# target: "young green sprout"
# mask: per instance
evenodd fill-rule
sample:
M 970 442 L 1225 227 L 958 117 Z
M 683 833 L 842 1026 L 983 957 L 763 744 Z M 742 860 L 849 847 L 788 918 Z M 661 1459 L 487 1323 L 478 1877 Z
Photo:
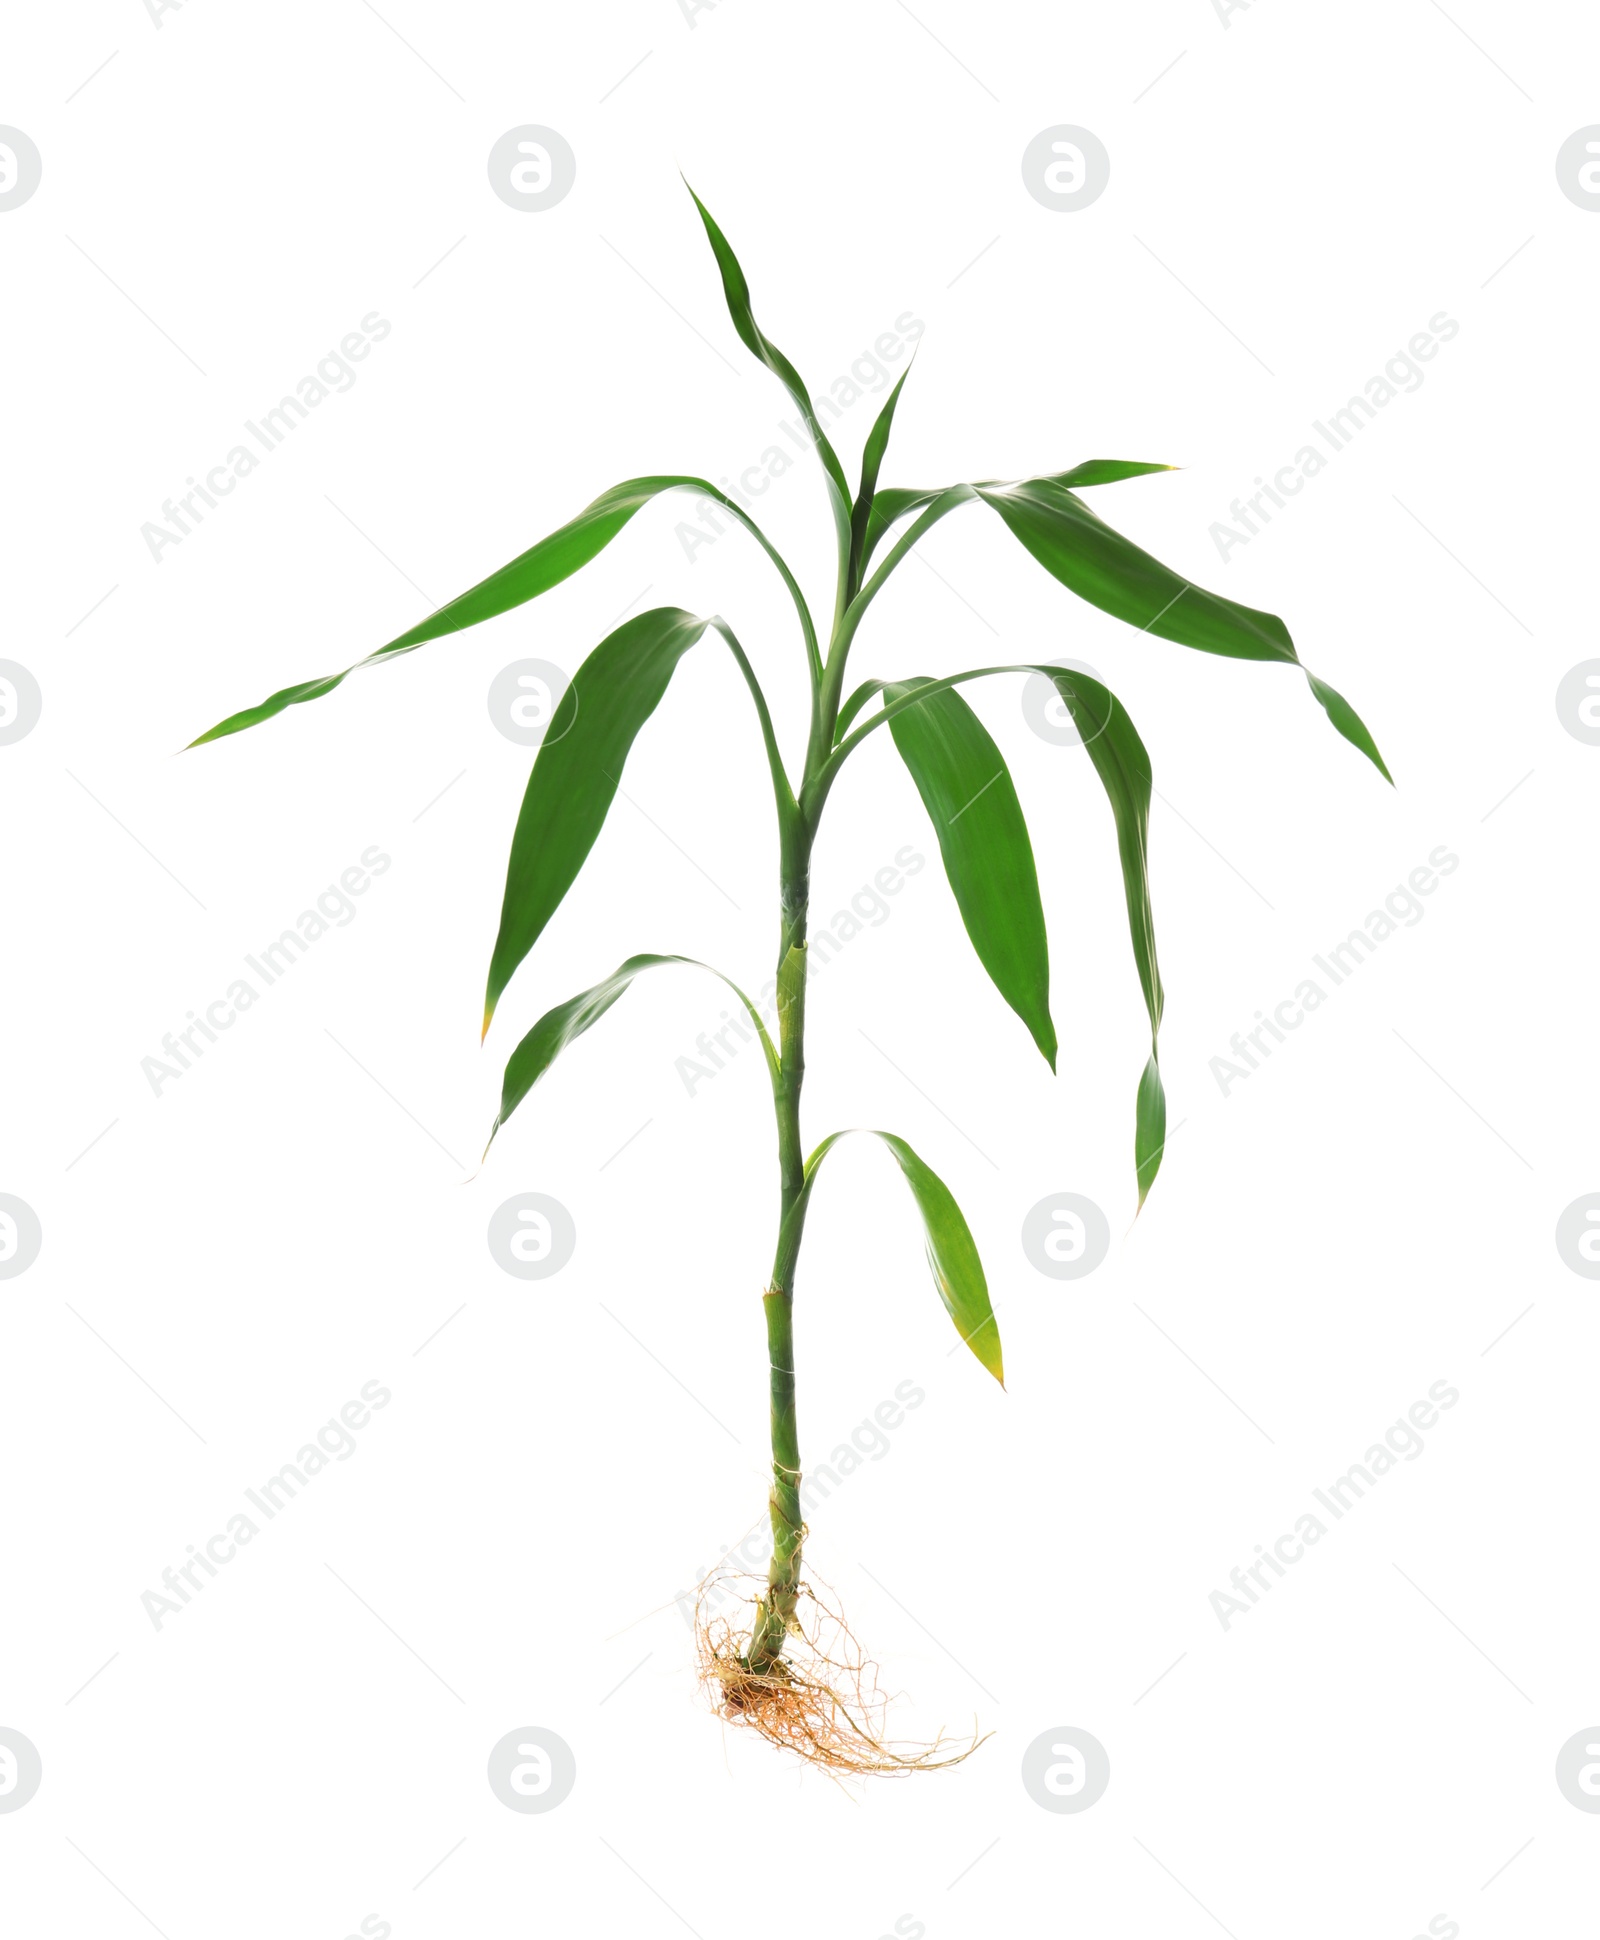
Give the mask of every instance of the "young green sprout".
M 1152 1043 L 1136 1092 L 1134 1158 L 1141 1207 L 1161 1164 L 1167 1112 L 1156 1043 L 1163 1007 L 1146 862 L 1151 766 L 1133 722 L 1104 684 L 1078 671 L 1029 662 L 844 687 L 853 642 L 880 590 L 933 525 L 967 503 L 989 507 L 1044 569 L 1080 598 L 1140 630 L 1209 654 L 1300 665 L 1282 620 L 1201 590 L 1108 527 L 1077 492 L 1171 467 L 1102 459 L 1024 481 L 960 483 L 936 490 L 878 486 L 904 373 L 869 431 L 854 495 L 799 373 L 757 325 L 745 276 L 720 228 L 695 197 L 738 337 L 781 380 L 800 412 L 820 463 L 838 546 L 833 615 L 825 650 L 794 574 L 746 510 L 704 479 L 674 475 L 631 479 L 606 492 L 564 526 L 358 664 L 371 665 L 520 606 L 577 572 L 656 496 L 681 489 L 713 501 L 756 538 L 792 598 L 809 671 L 810 719 L 801 773 L 786 771 L 761 681 L 727 621 L 662 606 L 626 620 L 575 671 L 535 760 L 512 839 L 499 929 L 489 967 L 482 1029 L 579 874 L 605 820 L 634 740 L 660 702 L 680 659 L 709 634 L 721 639 L 749 690 L 776 803 L 780 873 L 776 1046 L 751 1000 L 726 977 L 762 1043 L 775 1107 L 780 1195 L 776 1250 L 764 1303 L 770 1378 L 772 1559 L 748 1636 L 716 1651 L 709 1674 L 722 1685 L 726 1712 L 835 1769 L 892 1769 L 904 1764 L 868 1734 L 841 1749 L 836 1692 L 823 1691 L 784 1655 L 800 1629 L 803 1526 L 792 1319 L 797 1268 L 812 1187 L 840 1131 L 806 1152 L 801 1133 L 810 858 L 830 792 L 843 766 L 885 725 L 933 821 L 947 878 L 978 958 L 1054 1070 L 1057 1042 L 1049 1008 L 1046 928 L 1027 825 L 1003 756 L 958 688 L 1000 674 L 1042 674 L 1053 683 L 1106 792 L 1115 827 L 1133 947 Z M 1002 1380 L 1001 1343 L 976 1245 L 951 1192 L 904 1140 L 880 1131 L 921 1213 L 935 1287 L 959 1336 L 985 1371 Z M 544 1015 L 513 1050 L 505 1068 L 497 1132 L 565 1048 L 600 1019 L 642 972 L 689 959 L 642 954 Z M 200 742 L 228 736 L 335 689 L 351 670 L 286 688 L 213 727 Z M 1333 726 L 1389 778 L 1368 730 L 1338 692 L 1302 669 Z

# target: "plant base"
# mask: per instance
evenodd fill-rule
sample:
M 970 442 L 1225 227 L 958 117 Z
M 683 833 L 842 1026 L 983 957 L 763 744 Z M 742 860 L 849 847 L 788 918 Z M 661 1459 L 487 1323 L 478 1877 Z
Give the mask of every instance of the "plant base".
M 697 1590 L 695 1626 L 698 1678 L 724 1721 L 749 1728 L 770 1743 L 839 1776 L 891 1775 L 948 1768 L 968 1758 L 989 1735 L 974 1731 L 971 1742 L 959 1747 L 947 1744 L 943 1733 L 930 1744 L 895 1742 L 885 1736 L 889 1699 L 880 1689 L 878 1668 L 867 1659 L 838 1609 L 803 1581 L 794 1621 L 781 1658 L 767 1670 L 752 1670 L 748 1660 L 749 1636 L 726 1617 L 708 1614 L 711 1601 L 721 1602 L 730 1590 L 754 1607 L 766 1589 L 765 1579 L 723 1568 L 709 1574 Z

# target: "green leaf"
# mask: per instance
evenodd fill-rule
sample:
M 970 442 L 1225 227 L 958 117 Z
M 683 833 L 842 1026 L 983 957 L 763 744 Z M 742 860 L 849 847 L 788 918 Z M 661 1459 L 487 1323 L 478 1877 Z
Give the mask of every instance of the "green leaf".
M 1158 1061 L 1158 1037 L 1164 999 L 1157 958 L 1148 866 L 1148 829 L 1152 784 L 1150 757 L 1125 710 L 1101 683 L 1077 671 L 1040 665 L 1036 670 L 1051 678 L 1068 709 L 1108 797 L 1114 817 L 1132 944 L 1151 1027 L 1151 1052 L 1137 1091 L 1135 1152 L 1139 1205 L 1141 1209 L 1161 1163 L 1166 1133 L 1166 1102 Z
M 988 503 L 1046 570 L 1088 602 L 1138 628 L 1198 650 L 1244 659 L 1285 662 L 1302 668 L 1315 697 L 1338 732 L 1370 759 L 1387 780 L 1393 780 L 1369 730 L 1341 694 L 1301 665 L 1287 627 L 1278 616 L 1242 605 L 1195 586 L 1112 529 L 1071 490 L 1176 468 L 1133 461 L 1090 460 L 1064 473 L 1010 483 L 986 481 L 945 491 L 967 491 Z M 864 534 L 862 569 L 891 525 L 907 513 L 932 505 L 942 492 L 892 488 L 877 492 Z
M 868 702 L 883 690 L 885 683 L 879 680 L 868 680 L 860 685 L 841 706 L 836 720 L 833 740 L 836 747 L 840 742 L 859 713 Z
M 1199 650 L 1244 659 L 1295 661 L 1294 647 L 1281 618 L 1202 591 L 1118 534 L 1061 484 L 1040 478 L 1003 486 L 977 486 L 978 495 L 999 513 L 1011 532 L 1055 578 L 1093 605 L 1134 626 Z
M 1119 482 L 1130 478 L 1172 471 L 1180 468 L 1162 463 L 1097 459 L 1084 462 L 1064 473 L 1052 476 L 1051 482 L 1070 489 Z
M 1109 690 L 1092 677 L 1047 663 L 1013 663 L 903 685 L 892 699 L 886 687 L 884 712 L 859 727 L 835 749 L 818 778 L 821 800 L 842 764 L 866 736 L 883 724 L 893 733 L 901 719 L 921 713 L 958 684 L 1000 673 L 1038 673 L 1052 680 L 1065 703 L 1111 803 L 1116 828 L 1133 948 L 1152 1031 L 1151 1053 L 1139 1087 L 1136 1110 L 1135 1157 L 1141 1207 L 1158 1170 L 1165 1141 L 1166 1107 L 1156 1049 L 1164 997 L 1157 962 L 1148 873 L 1148 821 L 1152 789 L 1149 757 L 1131 721 Z M 879 683 L 867 683 L 851 697 L 852 711 L 857 713 Z
M 726 976 L 695 960 L 675 955 L 640 954 L 629 958 L 607 978 L 544 1014 L 518 1044 L 505 1067 L 500 1110 L 490 1134 L 490 1142 L 557 1057 L 577 1038 L 594 1025 L 644 971 L 666 965 L 685 965 L 711 971 L 735 993 L 754 1023 L 773 1083 L 780 1076 L 777 1055 L 758 1012 L 743 991 Z
M 1198 650 L 1235 658 L 1301 664 L 1283 620 L 1198 588 L 1113 530 L 1057 480 L 1041 478 L 1004 486 L 977 486 L 976 494 L 997 511 L 1015 537 L 1058 580 L 1091 604 L 1143 630 Z M 1337 692 L 1308 673 L 1311 688 L 1337 730 L 1392 780 L 1365 725 Z
M 1046 929 L 1030 837 L 1016 791 L 1000 750 L 968 703 L 951 688 L 893 716 L 889 729 L 934 826 L 945 870 L 970 940 L 1000 994 L 1023 1021 L 1052 1071 L 1055 1067 L 1057 1041 L 1048 1003 L 1049 971 Z M 885 701 L 891 703 L 922 682 L 885 685 Z
M 977 1247 L 959 1207 L 946 1186 L 905 1141 L 891 1134 L 878 1133 L 897 1161 L 917 1203 L 924 1224 L 928 1262 L 941 1299 L 960 1336 L 982 1366 L 1004 1386 L 1002 1348 Z
M 688 189 L 702 220 L 721 274 L 728 308 L 737 333 L 752 354 L 779 378 L 800 410 L 834 492 L 836 515 L 847 522 L 851 500 L 843 469 L 816 416 L 808 388 L 789 359 L 764 335 L 754 318 L 748 281 L 727 239 L 692 187 Z
M 895 1158 L 911 1190 L 923 1221 L 927 1258 L 939 1296 L 960 1337 L 981 1364 L 1004 1387 L 1001 1339 L 992 1309 L 982 1264 L 969 1227 L 948 1188 L 903 1139 L 879 1130 L 874 1135 L 880 1138 Z M 801 1194 L 786 1223 L 789 1228 L 802 1224 L 817 1170 L 825 1156 L 847 1132 L 841 1130 L 825 1139 L 807 1160 Z
M 859 586 L 866 553 L 866 535 L 876 495 L 878 477 L 887 447 L 897 402 L 910 370 L 909 365 L 895 384 L 874 422 L 863 449 L 861 479 L 851 519 L 851 542 L 846 597 L 853 598 Z
M 630 479 L 608 490 L 565 525 L 412 628 L 343 672 L 282 689 L 260 704 L 228 717 L 189 745 L 194 746 L 252 727 L 293 705 L 321 697 L 339 686 L 354 671 L 409 651 L 433 639 L 468 628 L 537 597 L 568 578 L 597 556 L 642 507 L 664 491 L 690 489 L 711 498 L 748 526 L 751 522 L 722 492 L 704 480 L 679 474 Z
M 636 735 L 662 699 L 680 658 L 698 641 L 711 622 L 674 607 L 662 607 L 632 617 L 599 644 L 576 671 L 553 716 L 534 763 L 512 841 L 501 920 L 489 970 L 483 1030 L 485 1035 L 501 994 L 564 898 L 600 832 Z
M 863 568 L 886 531 L 901 517 L 934 501 L 948 488 L 925 490 L 887 488 L 877 493 L 867 525 L 861 558 Z M 1051 477 L 1049 482 L 1070 488 L 1093 486 L 1179 469 L 1168 465 L 1135 461 L 1091 460 Z M 999 486 L 1002 481 L 983 481 L 983 486 Z
M 1307 670 L 1307 678 L 1313 693 L 1341 735 L 1362 751 L 1392 785 L 1393 779 L 1370 732 L 1356 712 L 1340 693 Z
M 884 534 L 902 517 L 926 506 L 942 495 L 944 488 L 929 490 L 915 490 L 903 488 L 885 488 L 875 493 L 865 528 L 860 561 L 863 571 Z

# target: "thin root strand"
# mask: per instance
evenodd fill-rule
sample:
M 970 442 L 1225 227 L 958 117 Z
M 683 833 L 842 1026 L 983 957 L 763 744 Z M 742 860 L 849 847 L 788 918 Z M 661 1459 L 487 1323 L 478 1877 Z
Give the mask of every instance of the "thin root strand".
M 697 1589 L 695 1616 L 698 1676 L 716 1711 L 728 1722 L 748 1727 L 775 1746 L 840 1777 L 880 1775 L 944 1769 L 966 1760 L 989 1735 L 976 1732 L 966 1746 L 947 1746 L 943 1732 L 930 1744 L 894 1742 L 885 1735 L 889 1699 L 880 1687 L 878 1669 L 867 1657 L 836 1606 L 803 1581 L 784 1653 L 769 1670 L 753 1670 L 748 1663 L 748 1640 L 729 1618 L 711 1612 L 732 1591 L 742 1603 L 758 1604 L 766 1581 L 731 1569 L 710 1572 Z

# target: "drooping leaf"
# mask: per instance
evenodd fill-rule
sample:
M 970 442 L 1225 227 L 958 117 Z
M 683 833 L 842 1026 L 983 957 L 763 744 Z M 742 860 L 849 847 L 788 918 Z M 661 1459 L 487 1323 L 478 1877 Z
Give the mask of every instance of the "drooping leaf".
M 1148 821 L 1152 789 L 1149 757 L 1130 719 L 1110 691 L 1090 676 L 1048 663 L 1016 663 L 918 682 L 903 683 L 896 698 L 882 683 L 867 682 L 850 697 L 851 714 L 858 713 L 877 690 L 885 692 L 885 714 L 864 724 L 829 758 L 832 769 L 882 722 L 894 733 L 901 719 L 923 713 L 961 683 L 1002 673 L 1039 673 L 1052 681 L 1067 707 L 1113 809 L 1133 948 L 1152 1031 L 1151 1053 L 1139 1086 L 1136 1109 L 1135 1157 L 1141 1207 L 1159 1168 L 1165 1140 L 1166 1109 L 1157 1051 L 1163 996 L 1157 960 L 1148 868 Z
M 342 672 L 285 688 L 258 705 L 226 718 L 189 745 L 196 746 L 253 726 L 296 704 L 318 698 L 334 690 L 354 671 L 410 651 L 433 639 L 468 628 L 526 602 L 551 589 L 592 561 L 643 506 L 662 493 L 677 489 L 693 490 L 721 504 L 737 519 L 748 524 L 739 508 L 708 481 L 681 474 L 629 479 L 602 494 L 572 520 L 407 631 Z
M 748 281 L 724 234 L 691 186 L 689 191 L 700 215 L 720 271 L 729 312 L 738 335 L 751 353 L 779 378 L 798 407 L 815 446 L 832 489 L 836 516 L 847 529 L 851 499 L 843 468 L 816 415 L 809 390 L 790 360 L 764 335 L 754 318 Z
M 1049 970 L 1046 928 L 1029 834 L 1016 791 L 1000 750 L 967 702 L 953 689 L 945 689 L 891 718 L 890 731 L 933 824 L 947 876 L 969 938 L 999 992 L 1024 1023 L 1053 1071 L 1058 1041 L 1049 1011 Z M 884 686 L 885 703 L 893 703 L 921 681 Z
M 759 1013 L 744 992 L 723 974 L 695 960 L 675 955 L 640 954 L 627 959 L 608 977 L 544 1014 L 517 1045 L 505 1067 L 500 1110 L 490 1134 L 490 1143 L 528 1093 L 566 1048 L 600 1019 L 642 972 L 666 965 L 680 964 L 711 971 L 735 993 L 753 1022 L 774 1083 L 778 1077 L 778 1058 Z
M 976 487 L 979 496 L 997 512 L 1013 534 L 1053 576 L 1090 603 L 1140 629 L 1207 652 L 1252 660 L 1296 660 L 1294 646 L 1280 618 L 1204 592 L 1114 531 L 1068 490 L 1051 479 L 1032 479 L 1008 485 Z
M 1091 460 L 1063 473 L 1015 482 L 983 481 L 947 492 L 963 491 L 989 503 L 1028 551 L 1059 581 L 1090 603 L 1132 625 L 1191 648 L 1235 658 L 1284 662 L 1300 668 L 1334 728 L 1393 782 L 1369 729 L 1342 695 L 1302 666 L 1285 623 L 1278 616 L 1248 607 L 1195 586 L 1118 533 L 1074 495 L 1074 489 L 1175 468 L 1129 461 Z M 941 492 L 890 488 L 877 492 L 864 535 L 863 566 L 893 522 L 908 513 L 932 505 Z
M 1311 690 L 1340 734 L 1364 753 L 1391 784 L 1393 780 L 1370 732 L 1356 712 L 1338 691 L 1306 670 Z
M 928 1263 L 941 1300 L 961 1338 L 981 1365 L 1004 1386 L 1001 1339 L 992 1309 L 982 1264 L 969 1227 L 948 1188 L 903 1139 L 879 1130 L 875 1134 L 893 1154 L 911 1190 L 923 1222 Z M 790 1228 L 802 1226 L 816 1174 L 825 1155 L 849 1132 L 840 1131 L 824 1139 L 806 1162 L 802 1192 L 788 1219 Z M 785 1251 L 784 1239 L 780 1239 L 780 1253 Z
M 500 926 L 489 969 L 484 1021 L 485 1034 L 502 992 L 565 896 L 601 831 L 635 736 L 661 700 L 681 657 L 699 640 L 711 622 L 674 607 L 653 608 L 626 621 L 596 647 L 574 674 L 556 709 L 535 760 L 512 840 Z
M 1300 664 L 1288 629 L 1278 616 L 1250 608 L 1195 586 L 1112 529 L 1056 479 L 1036 479 L 1005 486 L 976 486 L 977 495 L 997 511 L 1014 536 L 1057 579 L 1088 602 L 1138 628 L 1198 650 L 1235 658 Z M 1340 694 L 1308 673 L 1311 689 L 1336 729 L 1392 780 L 1368 730 Z
M 928 1261 L 941 1299 L 959 1335 L 982 1366 L 1004 1386 L 1002 1347 L 980 1258 L 969 1227 L 948 1188 L 903 1139 L 880 1131 L 879 1135 L 897 1161 L 917 1203 L 924 1224 Z
M 1104 685 L 1077 670 L 1042 666 L 1035 668 L 1054 682 L 1100 779 L 1113 812 L 1133 950 L 1151 1027 L 1151 1052 L 1137 1091 L 1135 1152 L 1139 1204 L 1141 1208 L 1160 1166 L 1166 1135 L 1166 1102 L 1158 1061 L 1158 1037 L 1164 999 L 1157 958 L 1148 864 L 1148 827 L 1152 785 L 1150 757 L 1125 710 Z

